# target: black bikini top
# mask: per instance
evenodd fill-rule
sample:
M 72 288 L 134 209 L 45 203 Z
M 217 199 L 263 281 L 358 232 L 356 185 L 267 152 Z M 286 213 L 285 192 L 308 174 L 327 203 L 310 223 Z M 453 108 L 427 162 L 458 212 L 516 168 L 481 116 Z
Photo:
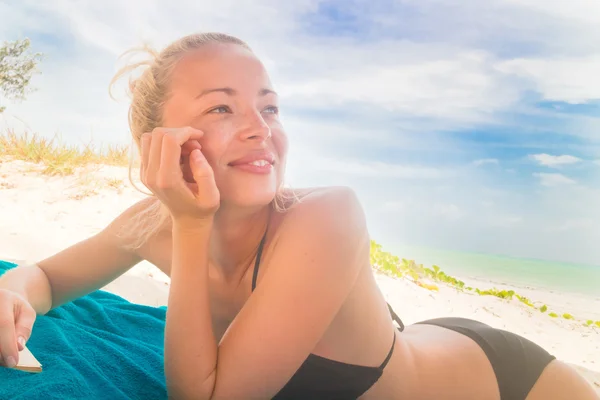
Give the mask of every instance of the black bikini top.
M 334 399 L 338 400 L 347 399 L 356 399 L 368 390 L 381 376 L 385 367 L 392 356 L 396 335 L 394 330 L 394 339 L 387 356 L 380 366 L 374 367 L 350 364 L 325 358 L 314 354 L 309 354 L 307 358 L 296 372 L 286 384 L 273 398 L 278 400 L 287 399 Z M 255 289 L 259 266 L 266 237 L 266 232 L 259 245 L 252 278 L 252 292 Z M 398 323 L 400 332 L 404 329 L 403 323 L 388 303 L 393 320 Z

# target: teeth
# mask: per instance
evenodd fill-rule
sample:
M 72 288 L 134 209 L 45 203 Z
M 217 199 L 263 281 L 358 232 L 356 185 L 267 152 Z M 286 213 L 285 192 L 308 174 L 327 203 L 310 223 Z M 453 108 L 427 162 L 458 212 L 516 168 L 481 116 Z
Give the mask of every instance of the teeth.
M 252 165 L 258 166 L 260 167 L 265 166 L 269 164 L 269 162 L 265 160 L 257 160 L 250 163 Z

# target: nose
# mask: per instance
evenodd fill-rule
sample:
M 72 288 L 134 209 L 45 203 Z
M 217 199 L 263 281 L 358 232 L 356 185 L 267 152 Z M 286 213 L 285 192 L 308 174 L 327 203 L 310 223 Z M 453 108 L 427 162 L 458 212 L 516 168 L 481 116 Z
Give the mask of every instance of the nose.
M 271 131 L 270 127 L 259 112 L 254 112 L 249 115 L 246 115 L 244 119 L 245 120 L 243 125 L 239 132 L 239 135 L 242 140 L 255 139 L 265 140 L 271 137 Z

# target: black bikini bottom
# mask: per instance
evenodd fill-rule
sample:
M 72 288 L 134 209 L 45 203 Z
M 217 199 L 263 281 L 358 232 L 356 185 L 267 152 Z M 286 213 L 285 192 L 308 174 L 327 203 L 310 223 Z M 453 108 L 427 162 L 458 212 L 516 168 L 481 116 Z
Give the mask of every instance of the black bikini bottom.
M 418 322 L 418 324 L 436 325 L 462 334 L 472 339 L 480 346 L 487 356 L 493 368 L 499 387 L 501 400 L 524 400 L 545 368 L 555 357 L 533 342 L 516 334 L 495 328 L 480 322 L 463 318 L 440 318 Z

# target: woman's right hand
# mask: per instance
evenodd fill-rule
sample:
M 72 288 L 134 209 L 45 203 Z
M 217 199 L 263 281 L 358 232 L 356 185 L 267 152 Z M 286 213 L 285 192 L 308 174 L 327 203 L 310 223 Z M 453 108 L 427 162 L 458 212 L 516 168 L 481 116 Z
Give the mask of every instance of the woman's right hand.
M 36 312 L 26 299 L 18 293 L 4 289 L 0 289 L 0 364 L 10 368 L 16 366 L 19 360 L 19 351 L 23 350 L 27 341 L 31 334 L 36 317 Z

